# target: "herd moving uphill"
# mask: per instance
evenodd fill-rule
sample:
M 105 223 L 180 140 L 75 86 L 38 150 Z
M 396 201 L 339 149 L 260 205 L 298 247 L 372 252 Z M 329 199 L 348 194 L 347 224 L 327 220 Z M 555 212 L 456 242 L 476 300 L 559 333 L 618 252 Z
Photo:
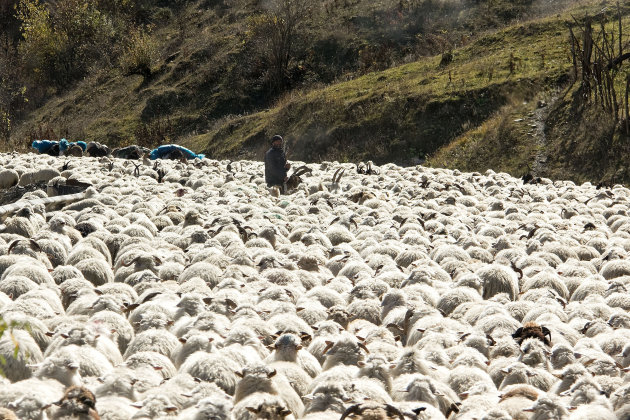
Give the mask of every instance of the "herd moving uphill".
M 607 188 L 543 179 L 531 184 L 502 173 L 464 173 L 440 169 L 325 163 L 301 165 L 287 196 L 265 186 L 262 163 L 201 160 L 129 161 L 106 157 L 67 157 L 65 163 L 48 155 L 0 155 L 0 188 L 11 189 L 42 182 L 52 194 L 62 185 L 91 185 L 81 198 L 54 208 L 42 203 L 44 189 L 29 190 L 0 221 L 0 318 L 13 327 L 0 338 L 3 374 L 0 378 L 0 419 L 122 419 L 251 420 L 520 419 L 630 419 L 630 245 L 630 190 L 618 185 Z

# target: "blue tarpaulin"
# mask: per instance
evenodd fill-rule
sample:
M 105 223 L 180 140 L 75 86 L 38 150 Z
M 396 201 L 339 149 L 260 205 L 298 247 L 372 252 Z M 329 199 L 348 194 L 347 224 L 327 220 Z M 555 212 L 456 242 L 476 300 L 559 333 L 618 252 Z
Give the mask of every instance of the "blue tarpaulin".
M 43 140 L 36 140 L 32 142 L 32 147 L 36 149 L 41 153 L 46 153 L 49 149 L 55 145 L 59 145 L 59 151 L 63 152 L 75 144 L 81 147 L 84 152 L 87 147 L 86 143 L 82 141 L 74 142 L 70 142 L 64 138 L 59 141 Z
M 70 142 L 64 138 L 59 141 L 60 151 L 64 151 L 76 144 L 80 146 L 81 147 L 83 151 L 85 151 L 87 147 L 86 143 L 82 141 L 74 142 Z
M 32 142 L 32 147 L 38 150 L 39 153 L 45 153 L 52 147 L 58 143 L 57 141 L 43 140 L 37 140 Z
M 202 159 L 206 156 L 202 154 L 196 154 L 190 150 L 181 146 L 173 144 L 169 144 L 167 145 L 163 145 L 151 151 L 150 155 L 150 159 L 154 160 L 162 158 L 168 158 L 168 155 L 172 153 L 177 150 L 181 152 L 188 159 L 193 159 L 197 158 Z

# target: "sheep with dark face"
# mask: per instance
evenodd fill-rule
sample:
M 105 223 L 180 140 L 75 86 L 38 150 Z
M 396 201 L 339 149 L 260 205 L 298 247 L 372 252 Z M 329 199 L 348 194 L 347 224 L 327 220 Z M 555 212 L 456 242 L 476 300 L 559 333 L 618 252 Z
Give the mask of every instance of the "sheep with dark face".
M 551 346 L 551 333 L 549 329 L 534 322 L 527 322 L 524 326 L 517 329 L 512 336 L 519 344 L 522 344 L 525 339 L 529 338 L 533 338 L 537 339 L 541 341 L 546 345 Z
M 100 418 L 96 410 L 96 398 L 90 390 L 84 387 L 76 386 L 72 386 L 66 390 L 64 395 L 61 400 L 54 404 L 60 407 L 55 412 L 53 419 L 74 419 L 89 420 L 100 419 Z
M 383 405 L 368 402 L 364 403 L 351 405 L 342 415 L 340 420 L 347 418 L 351 419 L 370 420 L 391 420 L 395 419 L 400 420 L 404 420 L 405 418 L 402 412 L 395 406 L 388 404 Z

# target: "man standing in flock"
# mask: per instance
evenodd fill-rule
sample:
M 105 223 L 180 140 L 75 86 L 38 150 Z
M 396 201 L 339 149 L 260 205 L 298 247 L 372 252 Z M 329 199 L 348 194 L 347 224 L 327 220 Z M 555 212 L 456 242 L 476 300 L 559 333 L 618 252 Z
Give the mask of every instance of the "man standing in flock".
M 281 191 L 284 192 L 284 183 L 288 180 L 287 172 L 291 165 L 287 162 L 283 146 L 283 138 L 279 135 L 274 135 L 271 140 L 271 148 L 266 152 L 264 161 L 265 163 L 265 179 L 269 187 L 276 186 L 280 187 Z

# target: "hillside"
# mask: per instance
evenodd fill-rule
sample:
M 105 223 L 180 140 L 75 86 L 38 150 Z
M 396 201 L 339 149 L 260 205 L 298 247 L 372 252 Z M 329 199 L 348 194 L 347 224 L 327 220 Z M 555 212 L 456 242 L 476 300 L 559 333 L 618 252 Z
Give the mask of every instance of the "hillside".
M 489 167 L 521 176 L 530 168 L 538 175 L 597 181 L 614 176 L 618 166 L 624 166 L 616 137 L 615 121 L 609 123 L 594 111 L 574 101 L 567 23 L 588 13 L 614 23 L 616 7 L 592 1 L 555 2 L 552 9 L 545 1 L 334 1 L 308 6 L 308 13 L 296 18 L 291 53 L 278 77 L 265 35 L 271 32 L 267 18 L 278 12 L 267 3 L 237 1 L 229 3 L 205 0 L 138 6 L 131 28 L 150 28 L 143 32 L 131 30 L 126 49 L 113 48 L 108 59 L 86 69 L 83 77 L 63 87 L 50 88 L 19 115 L 10 134 L 9 148 L 26 148 L 32 138 L 55 137 L 101 141 L 116 146 L 138 143 L 149 147 L 174 141 L 215 158 L 259 158 L 271 133 L 282 133 L 287 139 L 290 159 L 309 161 L 327 160 L 414 163 L 427 159 L 430 165 L 482 171 Z M 154 51 L 146 68 L 130 70 L 122 65 L 133 46 L 136 54 Z M 588 156 L 594 156 L 590 165 L 578 163 Z M 285 4 L 305 4 L 284 0 Z

